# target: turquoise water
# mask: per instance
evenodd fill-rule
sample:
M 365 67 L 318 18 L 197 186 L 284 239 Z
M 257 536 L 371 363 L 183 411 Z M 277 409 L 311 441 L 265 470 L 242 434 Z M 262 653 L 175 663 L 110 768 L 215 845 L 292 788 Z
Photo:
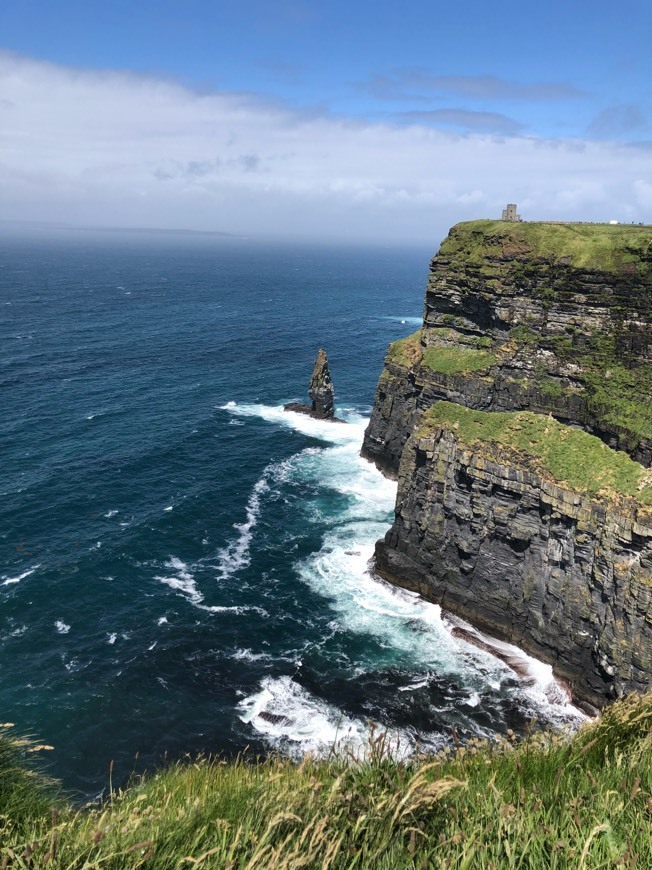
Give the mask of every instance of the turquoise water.
M 452 637 L 439 610 L 374 578 L 367 567 L 375 542 L 390 525 L 396 488 L 358 455 L 386 345 L 419 326 L 428 261 L 434 250 L 275 246 L 224 237 L 64 233 L 0 238 L 1 469 L 0 476 L 0 717 L 52 744 L 50 770 L 83 795 L 97 795 L 107 787 L 109 763 L 115 761 L 114 782 L 188 752 L 288 751 L 326 751 L 337 741 L 363 745 L 370 720 L 388 728 L 399 753 L 448 741 L 452 726 L 463 736 L 521 727 L 534 715 L 545 721 L 573 721 L 575 715 L 542 667 L 528 686 L 500 661 Z M 284 401 L 304 400 L 317 347 L 327 348 L 339 415 L 350 425 L 322 423 L 281 411 Z

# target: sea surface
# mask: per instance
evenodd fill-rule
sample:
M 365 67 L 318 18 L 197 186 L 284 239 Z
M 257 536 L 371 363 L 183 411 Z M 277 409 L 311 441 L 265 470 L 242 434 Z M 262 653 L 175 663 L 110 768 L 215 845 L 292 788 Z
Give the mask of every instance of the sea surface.
M 362 751 L 371 728 L 382 727 L 397 754 L 438 749 L 456 737 L 487 736 L 511 728 L 521 732 L 533 718 L 544 724 L 577 723 L 581 717 L 552 679 L 550 669 L 522 656 L 531 678 L 523 680 L 501 660 L 451 635 L 451 623 L 438 607 L 376 579 L 369 567 L 374 545 L 391 523 L 396 487 L 358 454 L 387 344 L 419 327 L 428 263 L 440 240 L 428 250 L 275 244 L 217 236 L 64 232 L 0 236 L 0 718 L 52 745 L 48 770 L 82 798 L 105 794 L 113 761 L 113 784 L 184 754 L 282 751 L 298 758 L 305 752 Z M 336 392 L 336 411 L 349 425 L 320 422 L 281 410 L 284 402 L 303 400 L 318 347 L 326 348 Z

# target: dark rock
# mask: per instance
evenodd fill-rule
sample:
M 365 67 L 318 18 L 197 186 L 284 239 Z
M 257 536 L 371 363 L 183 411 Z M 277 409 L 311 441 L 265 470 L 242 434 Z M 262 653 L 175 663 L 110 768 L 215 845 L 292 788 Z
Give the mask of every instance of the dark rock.
M 320 348 L 315 361 L 308 391 L 311 401 L 310 405 L 302 403 L 287 403 L 283 410 L 306 414 L 316 419 L 330 420 L 336 422 L 346 422 L 334 416 L 334 390 L 328 366 L 326 352 Z
M 395 478 L 402 449 L 420 413 L 442 398 L 478 410 L 507 411 L 524 409 L 552 415 L 561 422 L 581 427 L 648 467 L 652 462 L 652 271 L 610 271 L 574 267 L 569 256 L 542 256 L 522 245 L 512 250 L 504 239 L 498 244 L 489 231 L 479 230 L 478 236 L 486 235 L 483 257 L 466 255 L 466 224 L 454 226 L 438 254 L 431 260 L 418 358 L 403 363 L 388 355 L 361 453 Z M 477 370 L 436 370 L 427 364 L 427 354 L 436 351 L 467 355 L 485 350 L 495 361 Z M 652 233 L 646 231 L 652 251 Z
M 316 358 L 309 387 L 309 396 L 312 401 L 311 410 L 312 416 L 318 419 L 328 419 L 334 417 L 334 390 L 328 366 L 326 352 L 321 348 Z
M 361 453 L 399 483 L 394 525 L 376 548 L 376 569 L 386 580 L 417 592 L 490 635 L 517 645 L 553 666 L 554 675 L 570 684 L 574 698 L 588 710 L 631 690 L 644 691 L 652 685 L 652 516 L 635 498 L 606 500 L 576 492 L 536 469 L 527 456 L 501 451 L 492 442 L 463 443 L 451 426 L 434 432 L 425 425 L 428 410 L 443 399 L 478 411 L 529 411 L 552 416 L 566 426 L 581 428 L 645 466 L 652 465 L 652 234 L 649 228 L 634 229 L 610 252 L 611 260 L 596 258 L 593 232 L 607 240 L 603 227 L 513 224 L 485 221 L 455 226 L 431 264 L 422 330 L 390 346 Z M 555 237 L 555 244 L 543 251 L 541 239 Z
M 292 724 L 292 720 L 283 715 L 270 713 L 264 710 L 257 714 L 259 718 L 271 724 L 283 726 L 287 726 Z
M 512 643 L 553 666 L 554 674 L 570 683 L 574 697 L 595 706 L 629 691 L 646 691 L 652 679 L 652 523 L 646 510 L 622 503 L 609 506 L 546 479 L 513 456 L 503 455 L 486 443 L 472 449 L 460 444 L 455 431 L 443 428 L 428 435 L 414 434 L 408 441 L 401 460 L 395 522 L 387 534 L 376 546 L 376 567 L 381 576 L 399 586 L 411 589 L 494 637 Z

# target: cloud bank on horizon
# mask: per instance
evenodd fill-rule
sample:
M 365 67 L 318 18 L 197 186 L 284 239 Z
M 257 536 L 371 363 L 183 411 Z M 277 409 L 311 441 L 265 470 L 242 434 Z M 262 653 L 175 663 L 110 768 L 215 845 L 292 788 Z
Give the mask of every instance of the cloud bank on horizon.
M 583 135 L 561 138 L 531 132 L 527 124 L 489 106 L 487 100 L 519 101 L 583 100 L 582 88 L 549 81 L 523 83 L 494 76 L 434 76 L 418 69 L 402 70 L 353 85 L 388 101 L 401 100 L 401 110 L 368 115 L 296 106 L 249 92 L 186 86 L 168 77 L 116 70 L 89 69 L 47 62 L 7 52 L 0 54 L 0 179 L 2 218 L 23 221 L 49 221 L 79 225 L 176 228 L 223 231 L 237 234 L 425 242 L 445 232 L 450 223 L 480 217 L 498 217 L 506 201 L 516 201 L 525 219 L 652 221 L 652 148 L 645 136 L 647 120 L 638 105 L 619 104 L 601 110 Z M 425 97 L 444 92 L 453 100 L 471 97 L 477 103 L 433 108 Z M 639 135 L 633 142 L 622 136 L 630 130 Z M 413 92 L 412 108 L 405 106 L 406 93 Z

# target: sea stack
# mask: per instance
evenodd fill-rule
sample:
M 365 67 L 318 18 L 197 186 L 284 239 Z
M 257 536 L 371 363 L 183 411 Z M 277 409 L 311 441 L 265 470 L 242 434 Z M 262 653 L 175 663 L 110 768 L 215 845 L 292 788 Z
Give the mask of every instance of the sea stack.
M 327 356 L 324 349 L 320 347 L 315 361 L 309 387 L 310 405 L 302 403 L 289 403 L 284 406 L 284 410 L 307 414 L 315 419 L 328 420 L 336 422 L 345 422 L 334 416 L 334 390 L 328 366 Z
M 316 358 L 309 387 L 309 396 L 311 400 L 311 416 L 320 419 L 329 419 L 334 417 L 334 390 L 328 366 L 327 354 L 321 347 Z

